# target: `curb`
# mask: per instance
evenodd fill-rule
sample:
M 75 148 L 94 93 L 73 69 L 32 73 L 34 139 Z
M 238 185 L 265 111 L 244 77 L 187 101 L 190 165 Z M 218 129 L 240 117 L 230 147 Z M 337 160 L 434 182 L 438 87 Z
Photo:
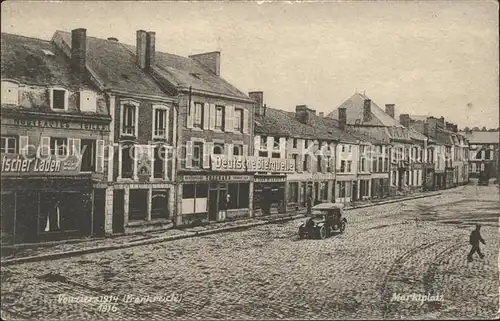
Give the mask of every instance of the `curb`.
M 133 247 L 177 240 L 227 232 L 238 230 L 242 230 L 257 226 L 272 224 L 282 222 L 299 219 L 306 216 L 303 214 L 296 214 L 275 219 L 265 220 L 261 220 L 241 225 L 210 229 L 199 231 L 189 231 L 182 234 L 170 236 L 160 237 L 120 244 L 83 249 L 63 252 L 43 254 L 39 255 L 8 259 L 0 262 L 0 266 L 5 266 L 19 264 L 23 263 L 57 259 L 106 251 Z M 387 204 L 422 198 L 435 196 L 443 194 L 440 192 L 430 194 L 393 200 L 389 200 L 377 203 L 361 205 L 356 207 L 349 207 L 344 210 L 350 210 Z

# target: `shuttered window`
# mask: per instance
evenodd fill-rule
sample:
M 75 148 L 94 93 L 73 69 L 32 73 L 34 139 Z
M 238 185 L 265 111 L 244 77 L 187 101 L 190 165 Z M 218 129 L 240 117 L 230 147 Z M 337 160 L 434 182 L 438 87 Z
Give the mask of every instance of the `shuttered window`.
M 1 139 L 1 147 L 0 151 L 3 153 L 17 153 L 17 137 L 13 136 L 2 136 Z
M 193 117 L 193 127 L 196 128 L 203 129 L 204 125 L 204 107 L 202 103 L 196 103 L 194 104 Z
M 241 109 L 235 109 L 234 112 L 234 131 L 237 132 L 243 132 L 243 110 Z
M 224 129 L 224 117 L 225 117 L 224 113 L 225 111 L 224 106 L 216 106 L 215 109 L 215 129 L 223 131 Z

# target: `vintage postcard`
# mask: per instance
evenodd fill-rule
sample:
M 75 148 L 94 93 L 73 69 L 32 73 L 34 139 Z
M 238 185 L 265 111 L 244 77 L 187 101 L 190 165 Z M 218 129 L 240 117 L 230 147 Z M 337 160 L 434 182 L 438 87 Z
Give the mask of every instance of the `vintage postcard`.
M 66 1 L 6 1 L 1 3 L 1 317 L 5 320 L 189 320 L 496 319 L 500 318 L 499 85 L 499 2 L 485 1 Z

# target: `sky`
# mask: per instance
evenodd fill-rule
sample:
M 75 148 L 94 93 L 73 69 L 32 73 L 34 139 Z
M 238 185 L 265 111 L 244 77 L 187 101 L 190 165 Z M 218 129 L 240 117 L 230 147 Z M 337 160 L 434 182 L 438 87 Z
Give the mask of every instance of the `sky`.
M 50 40 L 55 30 L 87 29 L 87 35 L 101 38 L 116 37 L 121 42 L 134 45 L 136 30 L 156 31 L 156 50 L 184 56 L 217 50 L 221 52 L 221 76 L 243 92 L 264 91 L 264 102 L 270 107 L 293 111 L 296 105 L 305 104 L 318 112 L 329 113 L 358 91 L 363 92 L 381 107 L 390 102 L 396 104 L 396 115 L 403 113 L 441 117 L 462 127 L 485 126 L 489 128 L 499 126 L 499 80 L 498 3 L 493 0 L 476 0 L 472 1 L 441 1 L 273 2 L 95 2 L 30 2 L 4 1 L 1 5 L 1 28 L 4 32 Z

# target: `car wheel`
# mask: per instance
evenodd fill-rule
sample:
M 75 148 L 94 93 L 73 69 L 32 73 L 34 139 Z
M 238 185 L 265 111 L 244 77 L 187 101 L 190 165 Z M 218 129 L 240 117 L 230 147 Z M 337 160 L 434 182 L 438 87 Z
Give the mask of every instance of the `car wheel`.
M 305 236 L 304 227 L 300 226 L 302 227 L 299 227 L 299 232 L 298 230 L 299 238 L 300 239 L 304 239 Z
M 340 232 L 342 233 L 344 232 L 346 228 L 346 224 L 345 222 L 341 222 L 340 225 Z
M 321 226 L 320 230 L 319 231 L 319 238 L 323 240 L 324 239 L 325 239 L 327 235 L 326 236 L 327 232 L 325 226 Z

